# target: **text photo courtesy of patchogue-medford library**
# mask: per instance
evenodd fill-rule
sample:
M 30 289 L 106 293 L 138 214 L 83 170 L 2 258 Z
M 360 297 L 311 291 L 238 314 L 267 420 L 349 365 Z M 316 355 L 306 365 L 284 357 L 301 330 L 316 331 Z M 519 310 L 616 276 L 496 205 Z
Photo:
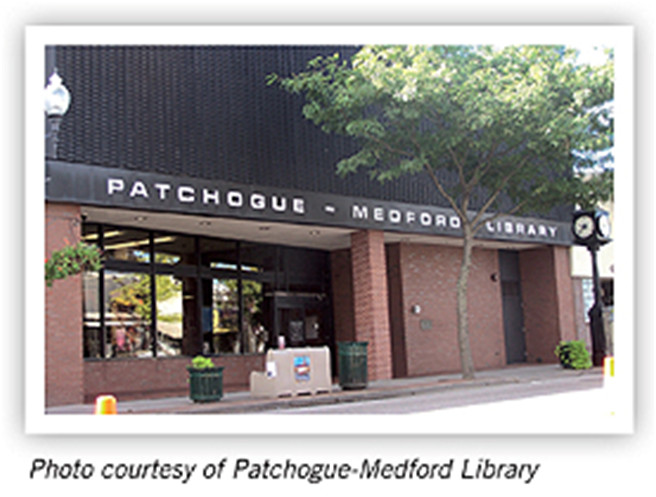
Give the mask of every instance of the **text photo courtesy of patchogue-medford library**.
M 599 45 L 595 60 L 582 57 L 585 47 L 562 44 L 99 44 L 45 44 L 44 86 L 50 94 L 45 115 L 45 406 L 88 403 L 108 392 L 122 400 L 186 396 L 189 390 L 187 368 L 196 356 L 210 357 L 222 371 L 225 392 L 249 391 L 252 371 L 265 372 L 268 351 L 299 348 L 328 350 L 329 375 L 337 379 L 340 343 L 366 343 L 368 380 L 460 373 L 466 380 L 480 371 L 520 364 L 558 364 L 555 348 L 563 341 L 583 341 L 596 367 L 613 346 L 608 331 L 613 303 L 614 265 L 607 221 L 613 216 L 614 50 Z M 598 271 L 592 272 L 590 254 L 595 253 Z

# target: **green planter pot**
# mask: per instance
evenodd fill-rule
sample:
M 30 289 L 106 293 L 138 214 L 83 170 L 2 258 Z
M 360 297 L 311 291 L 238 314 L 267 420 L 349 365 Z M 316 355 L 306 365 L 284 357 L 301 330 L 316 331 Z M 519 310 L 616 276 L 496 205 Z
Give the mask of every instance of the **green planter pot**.
M 189 395 L 191 400 L 195 402 L 208 402 L 219 401 L 223 395 L 223 367 L 207 368 L 199 369 L 188 367 L 189 375 Z

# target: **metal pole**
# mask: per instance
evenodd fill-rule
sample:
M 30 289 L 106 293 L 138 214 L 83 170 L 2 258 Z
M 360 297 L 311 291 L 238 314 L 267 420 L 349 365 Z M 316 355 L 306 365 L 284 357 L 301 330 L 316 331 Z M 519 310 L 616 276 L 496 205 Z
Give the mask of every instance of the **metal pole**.
M 593 355 L 593 364 L 596 366 L 603 366 L 605 355 L 606 357 L 606 341 L 603 320 L 603 304 L 601 296 L 601 289 L 597 259 L 597 252 L 599 248 L 599 244 L 594 244 L 588 247 L 591 256 L 593 276 L 594 304 L 588 313 L 590 320 L 590 328 L 592 341 Z

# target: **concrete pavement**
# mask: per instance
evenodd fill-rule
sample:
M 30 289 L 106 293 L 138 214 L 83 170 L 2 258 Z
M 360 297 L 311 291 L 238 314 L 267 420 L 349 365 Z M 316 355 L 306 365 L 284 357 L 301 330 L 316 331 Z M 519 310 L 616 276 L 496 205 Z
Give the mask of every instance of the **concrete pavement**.
M 574 376 L 591 375 L 598 377 L 602 386 L 603 374 L 601 367 L 587 370 L 567 370 L 556 364 L 547 365 L 527 365 L 511 366 L 500 369 L 477 372 L 474 380 L 463 380 L 460 374 L 448 374 L 426 377 L 406 378 L 371 381 L 364 390 L 343 390 L 337 385 L 333 385 L 333 392 L 314 395 L 302 395 L 294 397 L 268 398 L 254 398 L 248 391 L 229 393 L 225 393 L 220 402 L 194 403 L 187 397 L 176 397 L 157 399 L 122 401 L 117 399 L 118 414 L 213 414 L 260 413 L 276 409 L 290 409 L 315 405 L 323 405 L 350 402 L 358 402 L 414 395 L 443 389 L 468 388 L 475 386 L 495 385 L 525 382 L 542 382 Z M 52 407 L 46 409 L 46 414 L 93 414 L 94 405 L 89 404 Z

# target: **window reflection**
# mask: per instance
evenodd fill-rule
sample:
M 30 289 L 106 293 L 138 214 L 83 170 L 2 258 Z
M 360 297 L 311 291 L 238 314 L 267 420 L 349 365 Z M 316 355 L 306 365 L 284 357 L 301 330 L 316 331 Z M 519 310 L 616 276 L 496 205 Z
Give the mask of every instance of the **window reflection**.
M 328 287 L 327 276 L 328 259 L 326 252 L 231 240 L 215 239 L 84 223 L 81 237 L 88 243 L 98 243 L 104 251 L 105 265 L 101 272 L 84 274 L 84 357 L 92 358 L 153 357 L 194 356 L 198 354 L 262 354 L 270 344 L 277 343 L 276 333 L 286 337 L 291 345 L 321 344 L 326 342 L 320 314 L 308 317 L 310 299 L 323 295 Z M 294 307 L 303 310 L 305 320 L 293 318 L 286 309 Z
M 97 272 L 90 272 L 86 271 L 83 275 L 83 337 L 84 357 L 93 358 L 103 358 L 101 331 L 101 323 L 99 303 L 99 280 L 100 274 Z
M 105 357 L 152 357 L 150 350 L 152 341 L 151 334 L 151 308 L 152 304 L 150 288 L 150 276 L 144 273 L 106 271 L 104 293 L 106 345 Z
M 144 231 L 129 229 L 107 230 L 103 236 L 104 242 L 104 252 L 107 259 L 114 260 L 146 263 L 150 262 L 150 237 L 148 232 Z
M 270 322 L 269 316 L 270 304 L 263 290 L 264 286 L 261 282 L 249 280 L 242 280 L 241 285 L 242 312 L 240 316 L 240 288 L 238 279 L 213 279 L 205 282 L 205 289 L 211 289 L 211 302 L 204 309 L 204 329 L 205 333 L 204 354 L 230 354 L 263 353 L 269 338 Z M 239 321 L 241 317 L 243 325 L 240 331 Z
M 208 309 L 210 316 L 205 334 L 204 353 L 220 353 L 237 354 L 241 352 L 241 342 L 239 334 L 239 292 L 237 279 L 214 279 L 205 282 L 204 288 L 210 292 L 211 298 Z
M 175 235 L 160 233 L 155 233 L 153 241 L 155 253 L 155 262 L 168 265 L 196 265 L 196 260 L 195 240 L 192 236 Z
M 181 354 L 184 331 L 184 324 L 183 317 L 185 313 L 183 303 L 183 284 L 182 280 L 171 275 L 156 275 L 157 329 L 157 356 L 176 356 Z
M 200 238 L 201 265 L 214 269 L 237 271 L 238 263 L 237 242 L 225 240 Z
M 269 339 L 270 321 L 268 318 L 270 306 L 269 298 L 265 297 L 264 290 L 264 283 L 257 281 L 243 280 L 243 305 L 244 341 L 245 353 L 263 353 Z

